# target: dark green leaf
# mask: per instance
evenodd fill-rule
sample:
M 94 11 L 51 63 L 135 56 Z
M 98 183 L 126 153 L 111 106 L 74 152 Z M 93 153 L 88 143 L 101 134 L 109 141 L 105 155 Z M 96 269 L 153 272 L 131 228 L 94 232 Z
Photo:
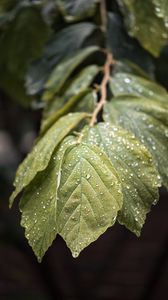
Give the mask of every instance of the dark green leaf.
M 27 69 L 28 65 L 32 59 L 37 58 L 41 53 L 42 48 L 48 37 L 48 29 L 46 25 L 43 20 L 39 10 L 34 8 L 30 7 L 28 8 L 23 8 L 17 15 L 15 19 L 11 23 L 9 27 L 5 32 L 0 38 L 0 68 L 5 68 L 11 73 L 15 74 L 17 77 L 22 79 Z
M 119 73 L 114 74 L 114 76 L 111 80 L 110 84 L 112 92 L 115 96 L 129 95 L 133 96 L 144 97 L 151 99 L 160 100 L 164 100 L 168 101 L 168 95 L 166 90 L 161 86 L 155 82 L 145 78 L 131 74 L 121 72 L 117 72 Z
M 96 47 L 89 47 L 81 50 L 76 54 L 65 60 L 62 63 L 58 64 L 52 72 L 48 80 L 45 85 L 45 87 L 46 91 L 44 92 L 43 99 L 47 101 L 52 99 L 55 94 L 58 93 L 65 83 L 66 81 L 74 70 L 89 56 L 95 52 L 99 50 L 99 48 L 95 46 Z
M 78 49 L 80 49 L 86 39 L 94 32 L 97 27 L 92 23 L 86 22 L 77 24 L 71 25 L 61 30 L 57 33 L 53 35 L 51 39 L 46 46 L 44 50 L 43 56 L 37 61 L 33 63 L 29 70 L 27 77 L 27 89 L 29 94 L 33 95 L 37 93 L 43 89 L 44 84 L 53 68 L 62 60 L 75 54 Z
M 88 0 L 90 1 L 82 0 L 58 0 L 58 5 L 63 14 L 64 18 L 65 16 L 66 21 L 71 22 L 78 20 L 80 20 L 84 18 L 92 16 L 94 14 L 96 6 L 96 3 L 100 2 L 100 0 Z
M 123 2 L 123 10 L 126 21 L 130 35 L 137 38 L 144 48 L 148 51 L 155 56 L 159 56 L 160 51 L 165 44 L 167 43 L 168 39 L 168 25 L 167 21 L 168 9 L 168 5 L 166 5 L 167 1 L 165 0 L 148 0 L 144 1 L 140 0 L 123 0 L 119 2 Z
M 133 63 L 128 60 L 124 59 L 117 61 L 116 62 L 113 68 L 113 75 L 115 75 L 117 73 L 126 73 L 138 76 L 140 76 L 149 80 L 150 79 L 150 75 L 147 73 L 137 65 Z
M 9 95 L 13 98 L 19 101 L 20 103 L 27 104 L 29 101 L 24 90 L 24 77 L 27 70 L 28 65 L 33 59 L 38 57 L 41 53 L 43 47 L 48 37 L 49 32 L 47 26 L 44 22 L 39 10 L 35 8 L 30 7 L 20 9 L 15 18 L 11 21 L 6 30 L 0 36 L 0 85 L 3 90 Z
M 74 110 L 75 106 L 79 103 L 84 96 L 89 93 L 89 89 L 88 89 L 94 78 L 99 71 L 99 70 L 98 66 L 94 65 L 92 65 L 85 68 L 79 73 L 78 73 L 74 79 L 70 81 L 70 84 L 67 83 L 67 87 L 64 93 L 61 97 L 61 98 L 56 97 L 52 102 L 47 103 L 47 104 L 44 110 L 42 124 L 41 128 L 41 132 L 45 131 L 48 127 L 52 125 L 58 118 L 67 113 Z M 78 109 L 75 110 L 78 111 Z
M 140 235 L 141 230 L 146 218 L 146 214 L 150 211 L 151 205 L 157 202 L 159 196 L 158 191 L 158 186 L 160 186 L 160 179 L 153 163 L 151 154 L 148 151 L 132 134 L 118 126 L 113 126 L 108 123 L 99 123 L 98 125 L 85 131 L 85 138 L 90 143 L 94 145 L 95 144 L 101 148 L 108 156 L 121 179 L 123 196 L 123 206 L 118 216 L 119 222 L 124 225 L 138 236 Z
M 167 157 L 168 153 L 168 105 L 166 101 L 155 101 L 150 99 L 142 98 L 135 98 L 130 96 L 124 97 L 113 98 L 113 101 L 111 103 L 107 103 L 105 107 L 104 118 L 107 122 L 110 122 L 121 125 L 121 126 L 134 133 L 137 138 L 147 147 L 152 154 L 155 160 L 156 165 L 161 177 L 163 183 L 168 189 L 168 161 Z
M 111 13 L 108 13 L 108 20 L 107 41 L 107 46 L 111 49 L 114 58 L 119 60 L 123 59 L 127 59 L 137 64 L 142 68 L 148 72 L 148 73 L 153 74 L 154 70 L 153 62 L 149 53 L 142 48 L 136 40 L 132 38 L 126 33 L 121 16 L 117 14 L 113 13 L 109 12 Z

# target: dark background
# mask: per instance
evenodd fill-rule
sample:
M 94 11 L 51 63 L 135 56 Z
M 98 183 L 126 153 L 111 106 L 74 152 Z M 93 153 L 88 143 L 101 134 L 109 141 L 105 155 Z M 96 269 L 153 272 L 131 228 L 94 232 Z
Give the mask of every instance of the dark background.
M 17 200 L 11 211 L 8 207 L 8 199 L 12 189 L 12 182 L 17 167 L 19 163 L 30 149 L 39 127 L 40 112 L 25 109 L 10 100 L 1 92 L 0 95 L 0 300 L 53 300 L 57 299 L 74 300 L 79 299 L 112 300 L 150 300 L 167 299 L 168 273 L 168 225 L 167 221 L 168 199 L 168 194 L 162 189 L 159 203 L 152 208 L 152 212 L 148 215 L 147 220 L 140 238 L 136 237 L 123 227 L 117 224 L 86 249 L 82 253 L 79 258 L 73 259 L 70 252 L 62 239 L 59 236 L 47 253 L 42 263 L 38 264 L 35 257 L 24 236 L 24 232 L 20 225 L 20 214 L 18 213 Z

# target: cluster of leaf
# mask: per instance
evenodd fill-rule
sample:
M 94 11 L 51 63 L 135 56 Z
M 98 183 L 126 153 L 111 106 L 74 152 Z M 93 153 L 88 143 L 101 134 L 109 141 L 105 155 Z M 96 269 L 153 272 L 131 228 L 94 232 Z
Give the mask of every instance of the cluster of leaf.
M 168 189 L 168 93 L 150 77 L 153 75 L 153 64 L 151 55 L 158 55 L 167 38 L 168 30 L 167 26 L 166 1 L 117 0 L 115 7 L 107 0 L 107 32 L 102 31 L 101 16 L 101 1 L 71 0 L 47 1 L 17 1 L 17 6 L 2 14 L 2 31 L 0 45 L 0 52 L 4 60 L 0 60 L 0 68 L 5 68 L 4 77 L 0 81 L 4 88 L 13 79 L 13 84 L 10 88 L 10 94 L 16 89 L 16 80 L 21 88 L 24 87 L 18 82 L 26 80 L 26 90 L 35 103 L 43 108 L 43 112 L 40 133 L 31 152 L 19 167 L 14 182 L 15 189 L 10 199 L 10 206 L 18 194 L 24 190 L 20 203 L 20 210 L 22 214 L 21 224 L 25 229 L 25 234 L 39 261 L 40 261 L 58 233 L 62 236 L 75 258 L 87 246 L 96 239 L 117 221 L 139 236 L 147 215 L 152 205 L 157 203 L 159 196 L 158 189 L 162 184 Z M 111 52 L 116 60 L 107 86 L 107 100 L 94 125 L 89 125 L 94 111 L 101 96 L 101 86 L 104 74 L 103 69 L 107 55 L 102 47 Z M 142 48 L 136 39 L 130 37 L 126 32 L 122 18 L 123 13 L 130 34 L 139 40 L 141 44 L 150 54 Z M 31 65 L 31 60 L 38 57 Z

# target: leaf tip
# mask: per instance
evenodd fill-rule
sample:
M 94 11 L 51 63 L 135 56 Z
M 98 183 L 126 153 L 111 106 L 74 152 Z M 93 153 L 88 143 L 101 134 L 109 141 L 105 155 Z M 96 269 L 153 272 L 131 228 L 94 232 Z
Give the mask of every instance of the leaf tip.
M 80 252 L 78 251 L 72 251 L 72 257 L 75 258 L 79 257 Z

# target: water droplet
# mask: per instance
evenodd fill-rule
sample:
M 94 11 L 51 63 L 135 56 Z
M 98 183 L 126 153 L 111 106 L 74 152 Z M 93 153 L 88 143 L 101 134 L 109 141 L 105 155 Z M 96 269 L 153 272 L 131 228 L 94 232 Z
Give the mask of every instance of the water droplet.
M 156 198 L 153 202 L 153 205 L 156 205 L 158 201 Z
M 130 83 L 132 81 L 128 78 L 126 78 L 123 80 L 127 83 Z
M 79 256 L 79 252 L 78 251 L 74 251 L 72 254 L 73 258 L 77 258 Z

